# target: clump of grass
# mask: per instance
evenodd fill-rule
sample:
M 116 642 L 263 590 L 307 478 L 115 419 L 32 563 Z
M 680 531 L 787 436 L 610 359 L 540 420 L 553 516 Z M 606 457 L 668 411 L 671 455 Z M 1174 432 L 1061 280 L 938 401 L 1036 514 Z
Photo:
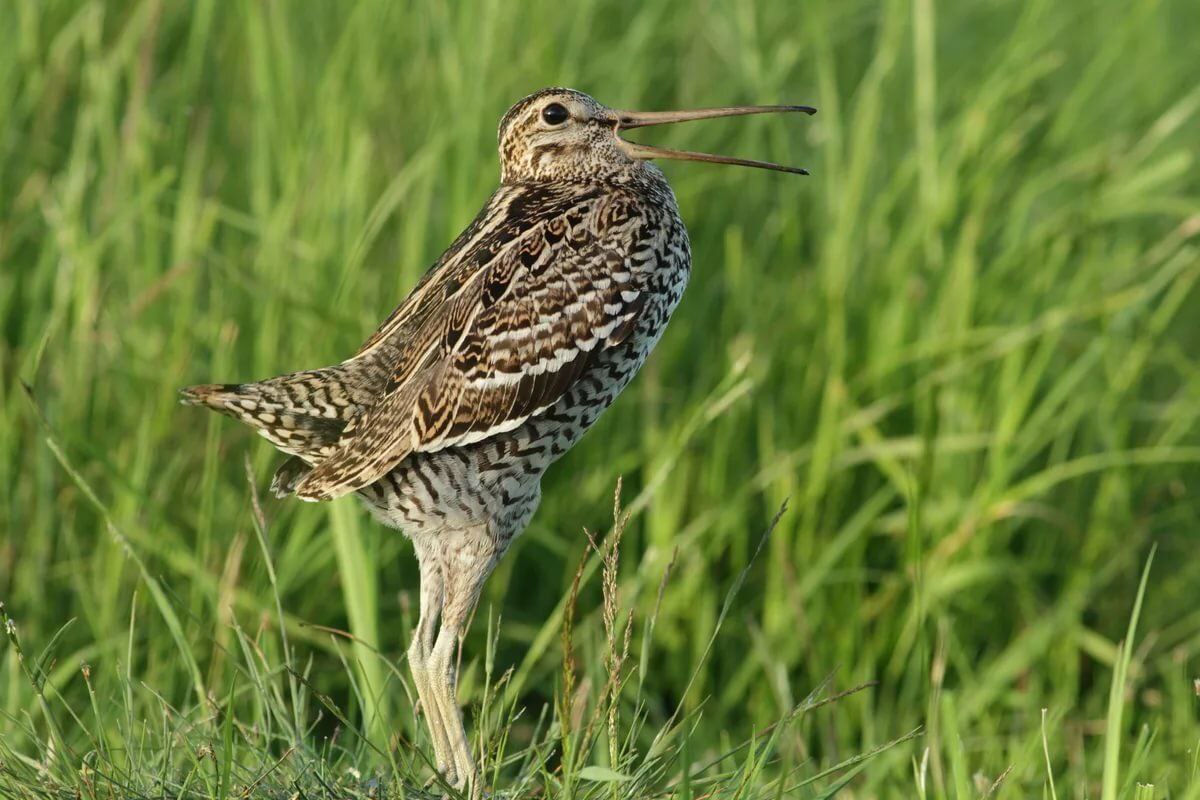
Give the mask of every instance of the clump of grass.
M 91 719 L 76 713 L 61 695 L 48 697 L 44 691 L 56 658 L 57 635 L 35 660 L 27 657 L 14 621 L 0 605 L 0 623 L 31 687 L 40 699 L 41 718 L 52 734 L 34 756 L 1 747 L 0 786 L 14 798 L 170 796 L 176 798 L 283 797 L 355 798 L 438 797 L 451 790 L 434 779 L 427 742 L 410 740 L 398 732 L 381 747 L 375 743 L 373 716 L 362 711 L 370 696 L 354 693 L 357 714 L 318 689 L 310 665 L 295 662 L 286 628 L 265 623 L 252 634 L 233 623 L 237 653 L 226 654 L 234 672 L 226 695 L 189 706 L 172 706 L 150 685 L 129 675 L 123 702 L 100 704 L 91 689 L 92 667 L 83 664 L 80 672 L 92 698 Z M 782 732 L 809 712 L 835 702 L 863 687 L 826 697 L 822 688 L 782 719 L 725 753 L 698 763 L 688 759 L 688 743 L 704 725 L 698 709 L 673 718 L 663 729 L 650 731 L 643 695 L 629 690 L 633 615 L 627 610 L 622 618 L 619 582 L 620 545 L 631 515 L 621 509 L 618 481 L 612 530 L 601 544 L 588 534 L 590 545 L 572 583 L 560 634 L 564 650 L 563 678 L 552 724 L 544 725 L 549 709 L 540 710 L 539 722 L 530 732 L 521 707 L 497 705 L 510 670 L 494 686 L 489 678 L 476 714 L 478 745 L 496 797 L 646 798 L 651 797 L 733 797 L 768 796 L 829 780 L 839 787 L 838 772 L 853 774 L 869 758 L 914 734 L 801 779 L 793 769 L 772 779 L 765 776 Z M 604 681 L 576 683 L 573 655 L 577 604 L 585 587 L 586 564 L 599 563 L 601 601 L 596 635 L 605 642 L 600 672 Z M 273 572 L 267 523 L 252 485 L 251 501 L 265 568 Z M 353 653 L 366 652 L 401 685 L 406 679 L 386 656 L 350 634 L 330 631 L 355 642 Z M 160 706 L 155 717 L 139 717 L 133 702 L 134 692 L 153 696 Z M 348 658 L 342 665 L 352 686 L 364 670 Z M 35 720 L 17 720 L 26 736 L 37 740 Z M 71 748 L 70 741 L 90 743 L 82 756 Z M 738 580 L 729 594 L 730 602 L 742 583 Z

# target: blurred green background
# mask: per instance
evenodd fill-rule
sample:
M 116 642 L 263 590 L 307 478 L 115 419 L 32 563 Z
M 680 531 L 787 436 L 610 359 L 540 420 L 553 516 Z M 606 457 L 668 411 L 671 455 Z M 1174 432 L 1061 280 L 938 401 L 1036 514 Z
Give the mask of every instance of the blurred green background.
M 630 746 L 642 753 L 679 703 L 696 715 L 658 791 L 676 796 L 814 796 L 844 771 L 791 791 L 789 784 L 921 727 L 919 735 L 865 762 L 841 797 L 966 797 L 1003 797 L 1200 797 L 1200 499 L 1200 46 L 1200 16 L 1192 0 L 969 2 L 706 1 L 401 3 L 3 0 L 0 18 L 0 592 L 17 632 L 0 644 L 0 780 L 14 796 L 42 781 L 95 793 L 96 753 L 129 787 L 182 786 L 205 745 L 248 763 L 279 757 L 265 694 L 290 680 L 277 666 L 281 609 L 296 668 L 367 736 L 422 738 L 396 677 L 415 612 L 416 573 L 405 538 L 372 522 L 352 499 L 318 507 L 264 499 L 269 532 L 256 532 L 244 457 L 261 489 L 279 457 L 235 422 L 176 405 L 180 385 L 248 380 L 335 362 L 355 350 L 478 209 L 498 181 L 494 125 L 511 102 L 545 85 L 575 86 L 616 107 L 662 109 L 741 103 L 812 102 L 816 117 L 717 121 L 644 134 L 643 140 L 809 166 L 810 179 L 695 164 L 665 164 L 694 244 L 694 280 L 663 341 L 633 386 L 547 479 L 541 511 L 490 582 L 464 656 L 462 699 L 485 708 L 485 675 L 515 666 L 505 697 L 526 713 L 509 728 L 518 748 L 562 687 L 559 618 L 587 538 L 610 528 L 617 476 L 633 516 L 623 538 L 620 603 L 633 614 Z M 827 695 L 870 680 L 877 685 L 784 724 L 759 764 L 717 768 L 747 776 L 740 788 L 694 787 L 678 778 L 783 717 L 814 690 Z M 314 700 L 294 712 L 327 762 L 368 774 L 387 759 L 335 736 L 329 710 Z M 599 580 L 589 575 L 581 591 L 574 642 L 584 686 L 604 683 Z M 1151 547 L 1156 545 L 1135 640 L 1121 649 Z M 750 563 L 763 530 L 786 498 L 789 504 L 758 560 Z M 313 626 L 350 630 L 367 644 L 353 648 Z M 186 790 L 218 795 L 227 785 L 195 779 Z M 704 657 L 728 596 L 728 615 Z

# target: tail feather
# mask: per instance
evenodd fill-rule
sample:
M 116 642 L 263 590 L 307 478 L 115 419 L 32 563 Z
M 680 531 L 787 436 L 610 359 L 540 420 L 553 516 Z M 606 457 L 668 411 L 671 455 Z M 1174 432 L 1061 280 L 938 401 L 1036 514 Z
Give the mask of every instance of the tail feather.
M 253 384 L 210 384 L 187 387 L 181 391 L 181 404 L 204 406 L 233 417 L 249 424 L 278 448 L 290 454 L 275 472 L 269 489 L 275 497 L 284 498 L 294 493 L 296 487 L 311 471 L 312 467 L 300 454 L 306 455 L 310 458 L 317 456 L 322 448 L 331 448 L 337 440 L 344 425 L 338 421 L 292 414 L 278 416 L 256 412 L 256 408 L 270 404 L 262 399 L 260 390 Z
M 302 458 L 292 455 L 283 462 L 274 474 L 270 488 L 271 492 L 278 498 L 284 498 L 294 493 L 297 486 L 311 471 L 311 466 Z
M 290 374 L 259 382 L 239 384 L 208 384 L 189 387 L 181 390 L 181 402 L 187 405 L 203 406 L 232 417 L 250 426 L 283 452 L 311 459 L 324 457 L 331 451 L 349 420 L 363 412 L 373 399 L 373 393 L 342 366 Z
M 180 404 L 194 406 L 205 405 L 224 412 L 224 402 L 237 396 L 244 388 L 245 384 L 201 384 L 180 389 Z

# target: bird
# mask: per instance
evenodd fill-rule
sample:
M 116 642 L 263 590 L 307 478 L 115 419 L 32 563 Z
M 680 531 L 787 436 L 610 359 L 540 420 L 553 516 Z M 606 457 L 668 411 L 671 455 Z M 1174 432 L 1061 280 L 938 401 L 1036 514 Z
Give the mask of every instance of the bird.
M 287 456 L 271 482 L 273 495 L 320 502 L 356 493 L 373 517 L 410 538 L 419 570 L 419 615 L 406 656 L 441 778 L 454 789 L 482 796 L 457 697 L 457 650 L 482 588 L 497 563 L 530 522 L 541 498 L 541 480 L 549 467 L 576 443 L 633 378 L 659 340 L 690 279 L 692 250 L 674 193 L 653 159 L 670 159 L 727 164 L 800 174 L 808 171 L 775 163 L 639 144 L 620 136 L 626 130 L 694 120 L 768 113 L 816 113 L 803 105 L 732 106 L 681 111 L 634 112 L 611 109 L 574 88 L 547 88 L 524 97 L 505 113 L 498 126 L 500 185 L 471 222 L 355 354 L 335 365 L 247 383 L 197 385 L 180 390 L 183 404 L 207 407 L 246 423 Z

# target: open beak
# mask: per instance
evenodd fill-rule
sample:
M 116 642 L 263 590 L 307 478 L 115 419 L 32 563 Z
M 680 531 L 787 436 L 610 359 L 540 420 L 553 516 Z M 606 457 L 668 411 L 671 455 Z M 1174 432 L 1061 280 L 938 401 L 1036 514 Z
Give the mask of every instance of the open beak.
M 616 119 L 615 131 L 618 135 L 618 144 L 629 157 L 644 160 L 661 158 L 737 165 L 805 175 L 809 174 L 807 170 L 769 162 L 644 145 L 620 139 L 619 134 L 622 130 L 649 126 L 723 117 L 771 113 L 801 112 L 812 115 L 817 109 L 807 106 L 776 105 L 772 106 L 737 106 L 683 111 L 645 112 L 615 111 Z

